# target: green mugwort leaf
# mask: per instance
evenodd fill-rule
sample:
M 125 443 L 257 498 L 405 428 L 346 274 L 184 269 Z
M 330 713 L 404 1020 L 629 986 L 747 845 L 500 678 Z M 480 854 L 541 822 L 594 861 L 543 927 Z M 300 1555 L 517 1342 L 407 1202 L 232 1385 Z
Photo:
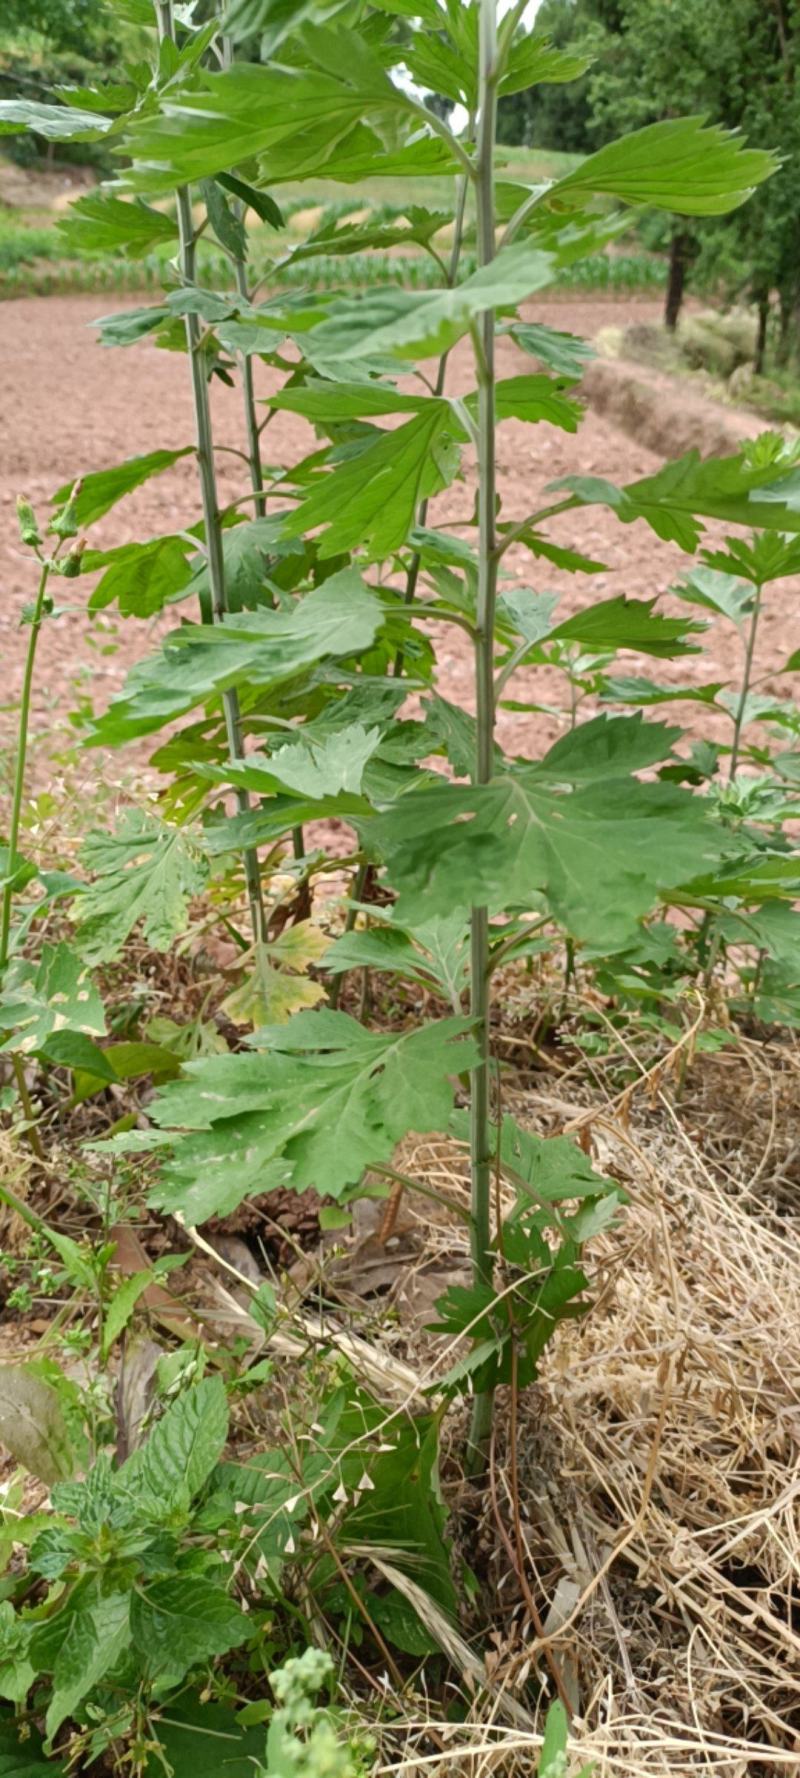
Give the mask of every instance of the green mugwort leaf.
M 723 855 L 727 841 L 694 797 L 668 784 L 640 782 L 629 775 L 668 753 L 674 732 L 653 724 L 626 729 L 635 719 L 618 717 L 607 730 L 602 716 L 557 743 L 540 765 L 505 771 L 486 786 L 423 788 L 368 824 L 369 844 L 385 862 L 390 883 L 399 891 L 397 914 L 403 924 L 479 904 L 500 912 L 511 902 L 527 906 L 534 890 L 545 896 L 551 912 L 574 937 L 605 952 L 622 947 L 662 894 Z
M 779 163 L 772 153 L 746 148 L 739 134 L 708 123 L 703 116 L 662 120 L 651 124 L 601 148 L 551 187 L 547 197 L 568 203 L 595 194 L 610 196 L 630 205 L 655 207 L 686 215 L 709 216 L 724 214 L 742 204 L 762 182 L 776 172 Z
M 173 450 L 156 450 L 142 456 L 132 458 L 114 467 L 85 474 L 81 479 L 80 490 L 74 503 L 76 523 L 79 528 L 86 528 L 103 516 L 126 495 L 154 476 L 161 473 L 185 456 L 192 454 L 194 447 L 188 446 Z M 73 486 L 71 482 L 62 486 L 51 498 L 56 507 L 62 506 L 69 498 Z
M 78 253 L 122 255 L 135 258 L 146 254 L 162 243 L 177 241 L 177 224 L 174 218 L 139 201 L 126 201 L 101 188 L 78 197 L 71 203 L 68 215 L 57 224 L 64 238 L 65 250 Z
M 83 112 L 76 108 L 18 99 L 0 102 L 0 136 L 28 131 L 49 141 L 99 141 L 113 126 L 113 119 L 94 112 Z
M 414 524 L 420 501 L 445 487 L 457 472 L 459 456 L 453 445 L 453 434 L 463 437 L 447 403 L 431 400 L 421 412 L 396 429 L 380 432 L 358 455 L 333 466 L 328 474 L 320 478 L 283 524 L 283 536 L 295 537 L 322 526 L 318 547 L 320 557 L 327 560 L 360 545 L 369 561 L 380 560 L 405 543 Z
M 5 977 L 0 998 L 0 1027 L 11 1030 L 11 1035 L 0 1043 L 0 1050 L 13 1049 L 29 1053 L 40 1052 L 54 1035 L 72 1032 L 103 1036 L 106 1028 L 103 1005 L 86 964 L 71 946 L 63 941 L 56 945 L 43 944 L 38 965 L 21 957 L 13 961 Z
M 367 589 L 357 571 L 347 567 L 285 609 L 262 609 L 230 615 L 216 625 L 183 626 L 166 639 L 161 654 L 134 667 L 121 694 L 91 728 L 91 745 L 113 745 L 162 727 L 165 723 L 220 694 L 228 685 L 276 685 L 293 678 L 300 668 L 333 656 L 347 656 L 371 645 L 385 616 L 379 600 Z
M 81 855 L 85 868 L 96 875 L 73 903 L 72 914 L 78 926 L 83 954 L 90 960 L 105 961 L 115 956 L 140 921 L 148 943 L 163 951 L 184 928 L 189 900 L 201 892 L 207 878 L 207 865 L 190 834 L 134 809 L 126 811 L 114 835 L 94 830 L 87 836 Z
M 183 1081 L 166 1087 L 152 1109 L 161 1127 L 176 1132 L 172 1159 L 165 1164 L 155 1198 L 198 1222 L 241 1201 L 247 1193 L 268 1190 L 273 1181 L 300 1191 L 309 1187 L 334 1198 L 360 1179 L 365 1167 L 390 1158 L 396 1144 L 410 1129 L 421 1132 L 445 1127 L 452 1108 L 452 1077 L 470 1066 L 475 1054 L 467 1020 L 452 1017 L 407 1033 L 368 1032 L 346 1014 L 324 1011 L 299 1013 L 287 1024 L 259 1031 L 251 1041 L 258 1052 L 203 1059 L 186 1065 Z
M 185 538 L 169 535 L 138 543 L 124 544 L 110 550 L 85 552 L 82 565 L 84 572 L 93 572 L 102 566 L 105 570 L 88 603 L 91 611 L 102 610 L 117 602 L 121 616 L 152 617 L 170 602 L 186 591 L 192 581 L 192 569 L 189 562 L 190 545 Z
M 450 349 L 467 332 L 472 321 L 491 308 L 508 313 L 516 304 L 553 280 L 555 264 L 551 256 L 524 242 L 501 249 L 490 265 L 481 268 L 457 286 L 416 293 L 400 290 L 377 290 L 359 298 L 334 303 L 327 319 L 312 329 L 305 343 L 313 363 L 318 353 L 328 362 L 347 364 L 359 358 L 388 352 L 401 360 L 442 353 Z

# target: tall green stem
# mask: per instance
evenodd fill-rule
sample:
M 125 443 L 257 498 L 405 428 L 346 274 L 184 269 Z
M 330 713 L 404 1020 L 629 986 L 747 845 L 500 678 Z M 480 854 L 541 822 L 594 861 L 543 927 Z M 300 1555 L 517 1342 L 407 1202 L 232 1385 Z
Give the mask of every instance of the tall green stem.
M 447 273 L 447 288 L 453 288 L 456 282 L 463 240 L 469 182 L 466 173 L 461 173 L 457 180 L 453 238 Z M 421 555 L 419 551 L 415 551 L 409 564 L 404 597 L 405 605 L 414 604 L 421 565 Z M 433 395 L 440 397 L 444 394 L 449 356 L 449 351 L 445 351 L 439 359 Z M 416 517 L 417 526 L 423 527 L 427 519 L 429 502 L 426 497 L 420 504 Z M 395 677 L 401 677 L 404 663 L 404 652 L 401 647 L 395 658 L 393 672 Z M 475 121 L 470 117 L 467 136 L 471 136 Z
M 202 356 L 202 333 L 199 316 L 189 313 L 185 321 L 187 344 L 191 370 L 196 432 L 196 450 L 202 502 L 213 620 L 218 623 L 226 614 L 227 606 L 223 544 L 217 495 L 212 426 L 207 381 Z M 191 285 L 195 277 L 195 235 L 189 187 L 183 186 L 176 190 L 180 269 L 184 284 Z M 244 871 L 255 939 L 259 942 L 264 937 L 264 915 L 257 853 L 249 848 L 243 855 Z M 238 693 L 234 687 L 222 692 L 223 709 L 230 757 L 234 760 L 244 758 Z M 160 41 L 175 40 L 172 0 L 155 0 Z M 249 796 L 239 789 L 235 795 L 240 813 L 249 812 Z
M 37 645 L 45 609 L 47 586 L 51 568 L 49 560 L 42 563 L 37 594 L 30 623 L 28 643 L 19 710 L 18 737 L 11 815 L 8 843 L 8 863 L 7 878 L 3 891 L 0 925 L 0 978 L 4 971 L 8 960 L 13 889 L 13 862 L 18 849 L 28 745 L 28 736 L 32 687 Z
M 266 501 L 261 460 L 260 437 L 256 411 L 252 359 L 249 354 L 243 353 L 241 357 L 241 373 L 249 468 L 252 491 L 255 497 L 254 504 L 255 515 L 260 518 L 266 516 Z M 233 262 L 237 290 L 244 303 L 250 303 L 246 261 L 237 255 Z M 233 48 L 230 38 L 224 35 L 221 40 L 223 66 L 228 69 L 233 63 Z
M 754 657 L 760 615 L 763 587 L 757 585 L 746 644 L 742 684 L 734 721 L 734 731 L 729 766 L 729 782 L 733 780 L 737 769 L 742 729 L 745 721 L 747 701 L 751 682 Z
M 495 390 L 494 312 L 490 310 L 482 318 L 474 339 L 478 382 L 478 488 L 479 558 L 476 648 L 476 704 L 477 726 L 475 782 L 484 785 L 492 776 L 494 733 L 493 647 L 498 566 L 496 522 Z M 491 1157 L 490 1102 L 490 991 L 488 909 L 482 905 L 471 910 L 471 1010 L 480 1054 L 471 1079 L 471 1177 L 472 1261 L 475 1283 L 491 1285 L 493 1268 L 490 1246 Z M 476 190 L 478 263 L 486 266 L 495 256 L 494 162 L 497 101 L 497 31 L 496 0 L 480 0 L 479 118 L 477 139 Z M 484 1391 L 475 1397 L 467 1458 L 473 1472 L 483 1466 L 491 1425 L 492 1393 Z
M 254 496 L 254 510 L 256 518 L 263 518 L 266 514 L 266 500 L 261 459 L 260 438 L 256 411 L 252 359 L 248 354 L 241 354 L 241 369 L 243 400 L 247 440 L 247 452 L 251 485 Z M 238 257 L 234 262 L 234 267 L 237 290 L 245 303 L 250 301 L 245 264 Z

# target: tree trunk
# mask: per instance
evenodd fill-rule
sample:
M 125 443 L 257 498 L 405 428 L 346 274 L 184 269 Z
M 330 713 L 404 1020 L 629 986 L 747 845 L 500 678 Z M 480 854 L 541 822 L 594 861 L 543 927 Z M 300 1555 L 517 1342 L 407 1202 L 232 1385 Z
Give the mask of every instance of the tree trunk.
M 794 293 L 790 294 L 781 291 L 779 295 L 779 333 L 776 354 L 777 364 L 784 369 L 792 359 L 796 358 L 798 344 L 800 340 L 800 306 Z
M 664 319 L 666 328 L 672 332 L 676 329 L 685 293 L 686 275 L 690 257 L 691 237 L 687 232 L 678 230 L 672 234 L 670 245 L 669 272 L 666 297 Z
M 761 294 L 758 299 L 758 323 L 754 362 L 754 370 L 756 375 L 760 376 L 764 374 L 770 303 L 768 294 Z

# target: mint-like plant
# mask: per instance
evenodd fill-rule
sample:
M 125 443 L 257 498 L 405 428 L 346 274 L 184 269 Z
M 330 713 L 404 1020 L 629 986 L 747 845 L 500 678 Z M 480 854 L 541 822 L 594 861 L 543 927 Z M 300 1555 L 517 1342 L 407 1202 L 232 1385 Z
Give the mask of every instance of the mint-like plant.
M 694 555 L 707 518 L 771 533 L 800 531 L 798 454 L 775 444 L 704 462 L 696 452 L 622 488 L 601 477 L 563 476 L 537 511 L 505 513 L 496 474 L 496 431 L 506 418 L 576 430 L 582 342 L 520 314 L 519 306 L 619 236 L 631 205 L 687 216 L 720 214 L 740 204 L 774 169 L 772 157 L 698 118 L 669 119 L 608 145 L 553 182 L 527 186 L 497 166 L 495 116 L 503 94 L 576 77 L 583 64 L 521 28 L 521 3 L 499 18 L 496 0 L 306 0 L 243 0 L 206 25 L 158 0 L 152 67 L 128 70 L 126 87 L 70 96 L 60 106 L 0 105 L 0 125 L 67 139 L 103 139 L 120 160 L 116 180 L 75 204 L 69 224 L 82 248 L 135 254 L 170 237 L 177 250 L 160 300 L 99 322 L 103 343 L 130 347 L 145 338 L 188 353 L 196 420 L 195 444 L 83 474 L 76 521 L 86 529 L 128 491 L 192 450 L 199 469 L 202 515 L 194 526 L 82 558 L 102 575 L 89 603 L 144 617 L 198 595 L 201 621 L 184 616 L 92 724 L 90 743 L 114 746 L 171 728 L 154 757 L 167 779 L 161 823 L 91 840 L 86 859 L 97 880 L 74 909 L 90 940 L 139 922 L 166 943 L 211 858 L 217 871 L 242 854 L 255 931 L 254 1032 L 240 1053 L 196 1059 L 156 1097 L 153 1131 L 120 1139 L 164 1158 L 153 1202 L 198 1221 L 277 1186 L 350 1197 L 409 1131 L 444 1129 L 469 1076 L 473 1291 L 442 1306 L 443 1326 L 476 1341 L 459 1381 L 475 1391 L 470 1461 L 483 1461 L 496 1382 L 530 1375 L 559 1317 L 582 1307 L 581 1244 L 615 1204 L 574 1148 L 533 1139 L 493 1105 L 492 978 L 501 964 L 565 933 L 576 955 L 596 961 L 641 955 L 654 913 L 752 903 L 756 881 L 790 901 L 799 879 L 786 847 L 725 818 L 674 753 L 681 731 L 641 717 L 654 695 L 619 695 L 639 710 L 577 721 L 583 696 L 618 692 L 606 671 L 621 650 L 677 658 L 696 646 L 697 619 L 664 617 L 649 600 L 603 599 L 560 621 L 549 596 L 505 582 L 508 550 L 588 576 L 599 566 L 550 535 L 549 520 L 597 503 Z M 310 952 L 285 948 L 287 869 L 306 916 L 317 881 L 335 861 L 291 837 L 327 818 L 347 828 L 352 891 L 346 934 L 320 963 L 332 982 L 359 965 L 434 984 L 450 1011 L 420 1029 L 373 1030 L 334 1006 L 292 1011 Z M 519 668 L 539 660 L 570 678 L 573 727 L 535 763 L 501 753 L 494 720 Z M 332 180 L 355 192 L 364 180 L 423 181 L 422 195 L 364 221 L 328 216 L 302 241 L 285 232 L 275 195 L 286 182 Z M 390 253 L 399 244 L 431 261 L 439 280 L 368 286 L 359 296 L 295 281 L 316 262 Z M 243 381 L 246 476 L 241 495 L 220 511 L 211 411 L 214 380 Z M 474 651 L 474 716 L 440 696 L 429 618 L 467 634 Z M 477 505 L 449 528 L 436 523 L 436 496 L 460 479 L 465 451 L 477 458 Z M 250 292 L 241 205 L 263 219 L 272 255 L 264 295 Z M 302 415 L 315 435 L 299 463 L 281 462 L 281 414 Z M 283 380 L 265 400 L 273 462 L 265 463 L 252 370 L 257 359 Z M 475 386 L 459 397 L 448 393 L 448 354 L 463 340 L 471 346 Z M 402 69 L 465 111 L 463 134 L 426 107 Z M 494 1171 L 515 1183 L 520 1199 L 504 1229 L 491 1227 Z M 499 331 L 512 338 L 532 369 L 499 379 L 494 350 Z M 228 289 L 203 272 L 207 236 L 214 235 L 232 265 Z M 748 711 L 750 650 L 732 746 L 736 766 Z M 376 915 L 364 891 L 378 873 L 389 904 Z M 401 714 L 413 690 L 419 713 Z

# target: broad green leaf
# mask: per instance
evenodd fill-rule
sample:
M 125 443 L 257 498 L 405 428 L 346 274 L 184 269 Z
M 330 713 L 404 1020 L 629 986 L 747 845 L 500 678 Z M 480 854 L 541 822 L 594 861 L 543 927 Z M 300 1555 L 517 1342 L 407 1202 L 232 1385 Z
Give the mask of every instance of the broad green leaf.
M 102 1049 L 88 1037 L 77 1031 L 56 1031 L 41 1044 L 39 1052 L 44 1060 L 56 1066 L 68 1068 L 77 1074 L 85 1075 L 90 1072 L 95 1083 L 114 1084 L 120 1078 L 107 1051 Z M 77 1093 L 77 1081 L 74 1086 Z
M 15 1610 L 9 1599 L 3 1599 L 0 1603 L 0 1697 L 22 1707 L 35 1677 L 35 1671 L 28 1659 L 29 1625 Z M 18 1480 L 14 1478 L 5 1484 L 4 1495 L 3 1559 L 4 1569 L 13 1547 L 13 1519 L 24 1497 Z M 4 1734 L 6 1724 L 4 1711 L 0 1716 L 0 1778 L 8 1770 L 19 1769 L 9 1757 Z
M 116 1078 L 123 1080 L 140 1078 L 145 1075 L 152 1075 L 155 1080 L 168 1078 L 180 1072 L 180 1059 L 173 1050 L 151 1041 L 136 1040 L 111 1043 L 103 1053 L 115 1070 Z
M 446 786 L 420 790 L 369 825 L 369 843 L 386 862 L 389 880 L 399 892 L 397 918 L 408 922 L 476 904 L 499 910 L 511 903 L 529 907 L 533 892 L 545 895 L 552 913 L 576 939 L 603 950 L 622 948 L 664 891 L 688 879 L 721 854 L 725 842 L 706 816 L 700 801 L 666 783 L 641 783 L 625 776 L 631 765 L 645 765 L 644 755 L 626 764 L 626 749 L 602 745 L 598 739 L 592 771 L 585 753 L 572 760 L 562 741 L 539 767 L 514 769 L 483 787 Z M 579 786 L 566 796 L 556 788 L 557 781 L 570 782 L 574 773 Z
M 587 363 L 595 354 L 591 344 L 569 333 L 561 332 L 541 323 L 519 323 L 510 328 L 511 338 L 528 354 L 536 358 L 555 374 L 578 378 L 582 375 Z
M 455 287 L 414 293 L 397 289 L 370 291 L 361 298 L 334 303 L 327 319 L 312 329 L 306 340 L 306 349 L 313 362 L 318 354 L 328 362 L 346 363 L 364 356 L 389 353 L 403 359 L 444 353 L 468 331 L 471 321 L 488 310 L 512 311 L 517 303 L 552 281 L 554 269 L 553 257 L 523 242 L 501 249 L 493 261 Z
M 300 414 L 315 422 L 336 423 L 351 419 L 366 419 L 391 413 L 404 413 L 449 412 L 449 402 L 432 397 L 410 393 L 380 382 L 368 383 L 331 382 L 313 379 L 296 388 L 289 387 L 268 398 L 269 407 Z
M 442 1502 L 438 1478 L 438 1427 L 427 1419 L 417 1422 L 404 1419 L 393 1423 L 384 1443 L 392 1447 L 364 1460 L 371 1486 L 345 1518 L 345 1534 L 348 1538 L 391 1550 L 391 1561 L 402 1570 L 408 1568 L 421 1587 L 448 1613 L 456 1616 L 458 1599 L 451 1571 L 449 1551 L 444 1532 L 447 1515 Z
M 740 136 L 717 125 L 708 126 L 702 116 L 667 119 L 631 133 L 597 151 L 550 188 L 547 199 L 570 203 L 594 194 L 608 195 L 630 205 L 655 207 L 686 215 L 710 216 L 723 214 L 743 203 L 760 184 L 777 170 L 778 162 L 772 153 L 746 148 Z
M 131 111 L 136 104 L 145 81 L 140 81 L 138 86 L 132 81 L 128 83 L 117 83 L 107 82 L 98 87 L 57 84 L 52 89 L 66 105 L 92 113 L 115 114 Z M 150 0 L 140 0 L 144 8 Z M 117 9 L 120 13 L 123 7 L 119 4 Z M 134 4 L 136 0 L 129 0 L 129 4 Z
M 83 112 L 76 108 L 39 103 L 21 99 L 0 102 L 0 136 L 29 131 L 50 141 L 95 141 L 101 139 L 113 126 L 113 119 L 94 112 Z
M 505 627 L 506 623 L 525 640 L 533 645 L 550 636 L 553 614 L 558 603 L 559 595 L 552 593 L 537 594 L 524 587 L 509 586 L 502 593 L 498 602 L 498 623 Z
M 99 330 L 99 343 L 105 347 L 124 347 L 134 344 L 170 321 L 170 310 L 162 305 L 155 304 L 146 307 L 114 312 L 109 315 L 97 318 L 94 324 Z
M 698 565 L 687 574 L 684 582 L 677 584 L 672 590 L 682 599 L 689 603 L 720 613 L 739 626 L 753 611 L 754 591 L 748 581 L 739 579 L 733 575 Z
M 345 183 L 359 184 L 363 181 L 387 178 L 406 189 L 409 180 L 451 177 L 463 170 L 463 162 L 457 158 L 454 146 L 440 136 L 415 132 L 409 140 L 396 147 L 387 148 L 380 130 L 358 122 L 344 134 L 321 113 L 315 127 L 310 126 L 265 152 L 260 159 L 260 176 L 267 182 L 291 181 L 298 175 L 307 179 L 316 174 Z
M 472 12 L 474 23 L 472 54 L 466 59 L 459 51 L 458 46 L 445 36 L 432 32 L 415 32 L 405 59 L 410 73 L 421 88 L 446 98 L 470 111 L 477 109 L 478 62 L 477 13 L 473 7 Z
M 40 1050 L 55 1033 L 76 1032 L 103 1036 L 106 1027 L 103 1005 L 86 964 L 71 945 L 61 941 L 58 945 L 43 945 L 38 965 L 21 958 L 12 963 L 0 994 L 0 1029 L 11 1029 L 11 1035 L 0 1043 L 0 1051 L 13 1048 L 30 1054 Z
M 568 476 L 550 485 L 552 489 L 571 488 L 577 505 L 601 504 L 612 508 L 624 524 L 643 518 L 663 541 L 674 541 L 689 554 L 695 550 L 703 527 L 699 520 L 706 516 L 730 523 L 794 532 L 800 531 L 800 471 L 796 466 L 752 461 L 743 453 L 723 458 L 702 459 L 695 449 L 649 476 L 622 488 L 596 477 Z
M 184 1080 L 165 1089 L 153 1111 L 161 1126 L 186 1133 L 176 1139 L 173 1159 L 165 1168 L 157 1198 L 197 1220 L 270 1185 L 267 1169 L 279 1162 L 274 1177 L 297 1190 L 310 1188 L 334 1197 L 358 1181 L 367 1166 L 390 1158 L 397 1142 L 412 1130 L 422 1133 L 445 1127 L 452 1105 L 451 1076 L 471 1066 L 475 1052 L 465 1019 L 449 1019 L 404 1033 L 372 1033 L 344 1014 L 327 1011 L 299 1013 L 289 1024 L 255 1034 L 259 1052 L 188 1063 Z
M 545 421 L 571 433 L 576 433 L 583 411 L 578 401 L 562 392 L 575 379 L 569 378 L 555 378 L 542 373 L 521 376 L 502 380 L 496 385 L 496 412 L 498 420 L 514 418 L 529 422 Z M 469 399 L 469 405 L 477 411 L 477 394 Z
M 531 33 L 512 44 L 505 70 L 501 77 L 498 90 L 500 94 L 514 93 L 538 84 L 563 84 L 579 79 L 591 64 L 591 58 L 554 47 L 546 36 Z
M 448 485 L 458 468 L 458 454 L 452 443 L 455 422 L 448 404 L 430 400 L 424 410 L 396 429 L 380 432 L 362 451 L 338 464 L 312 485 L 311 490 L 284 522 L 283 536 L 296 537 L 323 525 L 318 542 L 319 556 L 324 559 L 360 547 L 369 561 L 379 561 L 404 544 L 414 524 L 420 501 Z
M 136 1495 L 143 1494 L 159 1518 L 168 1519 L 173 1509 L 193 1499 L 205 1485 L 224 1449 L 228 1427 L 228 1410 L 224 1384 L 218 1375 L 195 1384 L 170 1405 L 147 1439 L 121 1467 L 118 1473 L 118 1482 L 125 1491 Z
M 66 249 L 84 253 L 122 254 L 134 258 L 148 253 L 159 244 L 177 240 L 177 223 L 173 218 L 139 201 L 127 202 L 102 189 L 85 194 L 73 201 L 66 217 L 57 224 L 64 237 Z
M 324 970 L 336 974 L 356 968 L 375 969 L 438 988 L 456 1011 L 460 1011 L 461 996 L 468 983 L 469 963 L 468 930 L 463 914 L 458 913 L 433 919 L 416 927 L 412 933 L 392 922 L 346 933 L 331 946 L 325 957 Z
M 267 756 L 250 754 L 246 764 L 224 767 L 227 780 L 264 796 L 283 790 L 311 800 L 334 795 L 341 791 L 361 792 L 364 768 L 381 743 L 381 731 L 377 729 L 366 730 L 358 723 L 318 741 L 310 737 L 279 747 Z
M 733 897 L 750 904 L 771 900 L 788 900 L 793 902 L 800 898 L 800 860 L 797 855 L 776 852 L 741 858 L 704 874 L 695 876 L 670 895 L 670 902 L 676 905 L 691 905 L 698 900 L 720 901 L 724 898 Z
M 308 1519 L 312 1496 L 298 1485 L 297 1473 L 285 1451 L 262 1450 L 247 1461 L 226 1461 L 220 1465 L 216 1479 L 227 1497 L 250 1508 L 248 1523 L 253 1523 L 253 1553 L 255 1558 L 264 1562 L 271 1577 L 279 1581 L 289 1542 Z M 267 1310 L 271 1320 L 275 1312 L 269 1304 Z
M 248 251 L 247 235 L 243 219 L 231 206 L 221 184 L 212 178 L 200 182 L 200 192 L 206 207 L 209 225 L 218 242 L 234 259 L 245 263 Z
M 717 919 L 715 927 L 730 945 L 749 946 L 763 951 L 771 958 L 800 976 L 800 915 L 796 909 L 784 902 L 773 902 L 751 910 L 726 913 Z
M 228 1652 L 249 1638 L 254 1628 L 249 1619 L 223 1589 L 210 1583 L 206 1577 L 180 1573 L 165 1579 L 149 1583 L 133 1594 L 130 1611 L 130 1631 L 135 1646 L 156 1671 L 166 1669 L 171 1680 L 181 1677 L 193 1666 Z
M 74 1459 L 58 1392 L 28 1365 L 0 1365 L 0 1442 L 15 1460 L 45 1483 L 50 1484 L 73 1473 Z
M 137 121 L 127 130 L 123 149 L 139 164 L 123 177 L 130 186 L 166 195 L 177 183 L 198 181 L 259 156 L 264 183 L 284 177 L 292 165 L 296 179 L 322 167 L 355 130 L 372 139 L 379 151 L 384 144 L 367 123 L 393 128 L 404 116 L 418 123 L 425 119 L 424 107 L 407 91 L 395 85 L 377 57 L 372 55 L 361 37 L 341 26 L 335 30 L 315 32 L 315 44 L 327 54 L 327 70 L 317 67 L 288 70 L 243 62 L 220 74 L 203 74 L 186 101 L 166 93 L 159 113 Z M 445 170 L 458 170 L 456 158 L 437 142 L 437 158 Z
M 192 453 L 194 447 L 188 446 L 173 450 L 157 450 L 142 456 L 131 458 L 112 468 L 88 473 L 81 478 L 81 487 L 74 504 L 77 525 L 82 528 L 90 526 L 111 509 L 121 499 L 155 475 L 161 473 L 182 458 Z M 73 482 L 64 484 L 52 497 L 52 503 L 57 507 L 64 504 L 72 493 Z
M 347 656 L 371 645 L 383 620 L 383 608 L 354 569 L 344 569 L 286 610 L 265 609 L 228 616 L 220 625 L 184 626 L 168 637 L 159 655 L 132 668 L 121 694 L 92 728 L 92 745 L 114 744 L 152 731 L 211 698 L 230 685 L 277 685 L 293 677 L 300 668 L 336 655 Z
M 223 29 L 236 42 L 246 41 L 258 34 L 260 41 L 259 45 L 262 60 L 267 61 L 288 35 L 309 21 L 320 22 L 345 10 L 348 0 L 229 0 L 223 15 Z
M 105 552 L 85 552 L 82 565 L 85 572 L 92 572 L 102 566 L 106 569 L 90 597 L 89 609 L 93 611 L 105 609 L 116 601 L 122 616 L 151 617 L 187 588 L 193 577 L 188 558 L 190 546 L 184 537 L 168 535 L 139 543 L 123 544 Z
M 93 961 L 105 961 L 116 955 L 140 920 L 146 940 L 156 949 L 165 950 L 185 926 L 188 902 L 204 888 L 207 872 L 205 861 L 185 829 L 172 827 L 135 809 L 126 811 L 114 835 L 92 830 L 84 843 L 81 856 L 86 869 L 97 874 L 73 904 L 73 916 L 77 920 L 83 954 Z
M 127 1593 L 102 1595 L 93 1605 L 85 1604 L 72 1614 L 67 1633 L 56 1658 L 52 1676 L 52 1694 L 44 1722 L 50 1741 L 61 1725 L 114 1665 L 129 1644 L 131 1596 Z
M 280 259 L 276 269 L 279 274 L 282 266 L 299 264 L 320 256 L 351 254 L 429 242 L 449 221 L 449 213 L 410 205 L 396 221 L 354 224 L 342 222 L 336 217 L 325 219 L 306 240 L 299 243 Z
M 270 563 L 286 552 L 286 546 L 281 543 L 282 518 L 277 517 L 252 520 L 224 529 L 222 539 L 227 607 L 230 612 L 253 608 L 262 603 L 272 604 L 272 597 L 264 594 Z M 203 560 L 196 570 L 186 592 L 199 598 L 202 610 L 206 601 L 210 601 L 212 592 L 207 562 Z
M 502 1120 L 500 1158 L 503 1171 L 520 1193 L 517 1209 L 529 1207 L 532 1200 L 537 1205 L 552 1205 L 599 1196 L 618 1189 L 615 1184 L 597 1174 L 577 1142 L 567 1137 L 542 1137 L 524 1128 L 506 1114 Z M 469 1143 L 469 1113 L 456 1110 L 451 1120 L 450 1130 L 461 1142 Z M 493 1161 L 497 1153 L 497 1126 L 492 1126 L 490 1140 Z
M 635 600 L 619 596 L 595 604 L 556 625 L 550 632 L 550 639 L 576 642 L 593 651 L 628 649 L 662 658 L 674 658 L 700 651 L 698 645 L 688 638 L 705 630 L 706 624 L 665 616 L 654 610 L 656 600 Z
M 217 183 L 241 201 L 247 208 L 251 208 L 259 216 L 260 220 L 277 229 L 284 227 L 284 218 L 279 207 L 269 194 L 252 186 L 238 176 L 228 172 L 220 172 L 217 176 Z
M 662 685 L 641 676 L 623 677 L 604 677 L 600 695 L 603 702 L 630 704 L 646 707 L 669 702 L 693 701 L 712 705 L 722 688 L 722 682 L 695 684 Z

